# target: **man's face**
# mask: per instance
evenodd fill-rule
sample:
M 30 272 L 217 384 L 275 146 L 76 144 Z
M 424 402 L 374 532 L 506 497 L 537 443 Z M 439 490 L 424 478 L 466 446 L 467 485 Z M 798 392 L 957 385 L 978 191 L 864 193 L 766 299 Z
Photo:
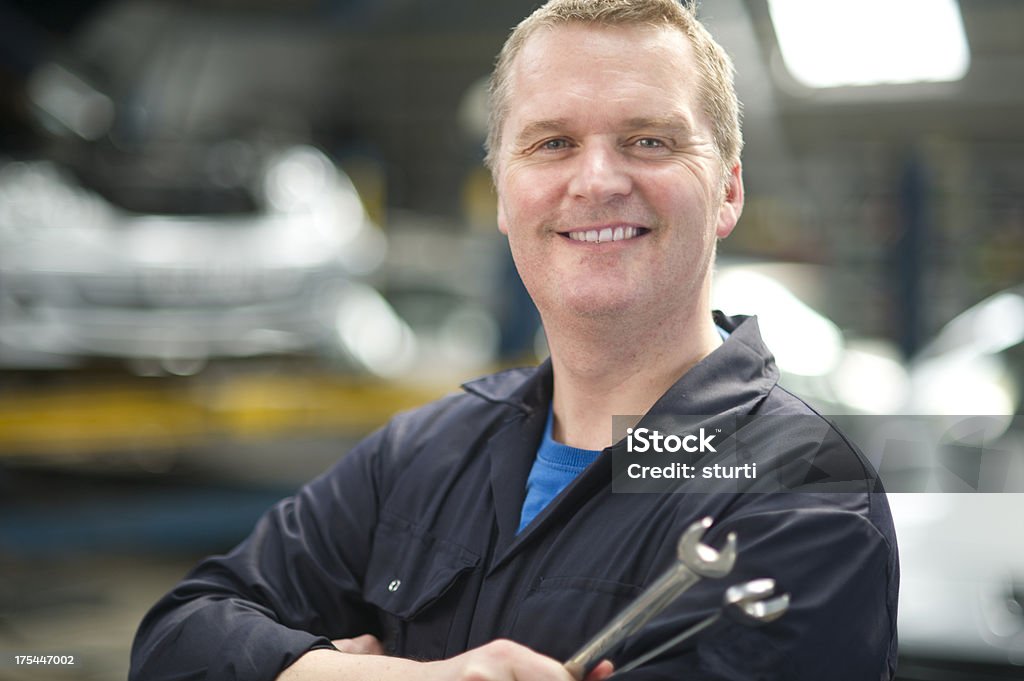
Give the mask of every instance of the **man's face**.
M 665 314 L 695 312 L 705 307 L 716 238 L 728 236 L 740 215 L 743 194 L 739 166 L 733 167 L 726 187 L 708 121 L 697 100 L 698 77 L 689 40 L 676 29 L 644 27 L 605 27 L 570 24 L 536 33 L 526 42 L 512 67 L 509 111 L 504 123 L 496 173 L 500 230 L 507 235 L 521 276 L 542 314 L 565 312 L 592 317 L 643 314 L 653 322 Z

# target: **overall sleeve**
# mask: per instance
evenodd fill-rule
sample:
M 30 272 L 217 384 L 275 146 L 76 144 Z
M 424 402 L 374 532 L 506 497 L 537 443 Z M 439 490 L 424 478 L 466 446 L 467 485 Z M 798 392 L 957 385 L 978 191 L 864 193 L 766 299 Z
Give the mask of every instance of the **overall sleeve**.
M 894 630 L 898 568 L 889 539 L 861 514 L 838 508 L 819 507 L 787 508 L 791 495 L 783 494 L 774 500 L 766 500 L 757 511 L 724 522 L 711 537 L 720 544 L 725 532 L 736 531 L 741 541 L 740 557 L 733 572 L 724 580 L 704 580 L 680 599 L 666 616 L 658 618 L 641 638 L 622 652 L 623 663 L 664 642 L 720 608 L 722 592 L 727 586 L 766 576 L 776 580 L 778 591 L 791 594 L 790 606 L 783 618 L 762 626 L 747 626 L 725 617 L 672 651 L 622 676 L 623 681 L 660 681 L 683 679 L 690 681 L 808 681 L 863 681 L 893 678 L 896 654 Z
M 251 535 L 227 555 L 207 558 L 152 608 L 141 624 L 132 648 L 130 681 L 148 681 L 202 679 L 209 681 L 269 681 L 308 650 L 332 647 L 330 639 L 376 632 L 378 621 L 362 600 L 362 585 L 371 547 L 378 506 L 380 450 L 384 445 L 386 431 L 379 431 L 362 442 L 330 470 L 269 510 L 260 520 Z
M 884 681 L 894 677 L 897 654 L 896 620 L 899 579 L 898 547 L 888 502 L 874 472 L 853 445 L 816 413 L 778 418 L 764 417 L 750 423 L 743 433 L 746 443 L 757 443 L 754 452 L 764 454 L 760 476 L 751 491 L 739 493 L 727 506 L 708 512 L 719 520 L 707 535 L 711 545 L 720 546 L 727 531 L 737 533 L 738 555 L 733 571 L 722 580 L 702 580 L 651 627 L 646 640 L 637 640 L 633 651 L 625 650 L 624 661 L 669 640 L 699 620 L 720 610 L 726 587 L 764 577 L 775 579 L 778 592 L 790 593 L 789 609 L 780 619 L 760 626 L 745 624 L 725 616 L 669 654 L 622 676 L 624 681 L 684 679 L 691 681 Z

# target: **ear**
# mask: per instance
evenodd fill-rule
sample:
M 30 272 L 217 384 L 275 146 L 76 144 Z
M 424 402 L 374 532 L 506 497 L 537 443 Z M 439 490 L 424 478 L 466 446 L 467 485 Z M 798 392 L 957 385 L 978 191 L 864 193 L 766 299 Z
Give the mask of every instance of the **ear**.
M 718 222 L 716 228 L 716 236 L 720 239 L 726 238 L 733 230 L 742 212 L 744 201 L 744 192 L 741 163 L 737 162 L 730 170 L 727 178 L 723 200 L 719 209 Z
M 497 200 L 497 222 L 499 231 L 503 234 L 507 236 L 508 232 L 507 217 L 503 201 L 499 192 Z

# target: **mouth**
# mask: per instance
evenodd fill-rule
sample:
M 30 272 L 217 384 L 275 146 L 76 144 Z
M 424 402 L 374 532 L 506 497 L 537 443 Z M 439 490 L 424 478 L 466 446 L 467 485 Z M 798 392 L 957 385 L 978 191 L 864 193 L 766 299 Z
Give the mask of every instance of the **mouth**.
M 581 229 L 565 232 L 559 232 L 560 236 L 579 242 L 596 243 L 596 244 L 629 240 L 638 238 L 650 232 L 648 228 L 629 226 L 617 226 L 588 229 Z

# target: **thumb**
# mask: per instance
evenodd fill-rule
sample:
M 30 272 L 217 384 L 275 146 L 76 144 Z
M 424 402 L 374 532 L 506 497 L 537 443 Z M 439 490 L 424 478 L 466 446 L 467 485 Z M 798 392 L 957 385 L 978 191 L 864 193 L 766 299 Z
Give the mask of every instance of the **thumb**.
M 346 653 L 355 654 L 383 655 L 385 652 L 382 644 L 375 636 L 368 634 L 352 638 L 333 640 L 332 642 L 339 651 Z

